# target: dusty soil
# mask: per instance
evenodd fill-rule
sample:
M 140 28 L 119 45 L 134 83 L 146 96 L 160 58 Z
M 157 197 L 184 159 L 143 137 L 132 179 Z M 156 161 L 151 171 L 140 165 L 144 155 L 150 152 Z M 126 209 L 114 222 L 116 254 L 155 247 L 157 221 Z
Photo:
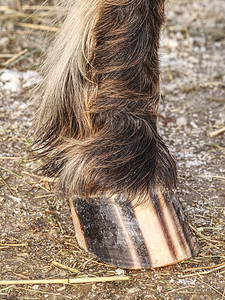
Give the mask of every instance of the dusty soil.
M 27 148 L 31 142 L 28 133 L 36 107 L 30 104 L 26 92 L 38 79 L 37 75 L 26 71 L 36 69 L 40 62 L 40 55 L 46 46 L 45 39 L 38 30 L 28 28 L 20 23 L 50 26 L 48 18 L 40 14 L 45 11 L 24 10 L 24 5 L 38 5 L 41 1 L 22 1 L 22 11 L 18 0 L 0 0 L 0 64 L 1 151 L 0 158 L 0 280 L 21 279 L 47 279 L 83 276 L 109 276 L 123 274 L 130 276 L 130 281 L 123 282 L 71 285 L 56 284 L 0 286 L 0 299 L 225 299 L 225 142 L 225 132 L 210 138 L 210 133 L 223 128 L 225 121 L 225 4 L 224 0 L 203 0 L 189 1 L 173 0 L 167 6 L 167 23 L 163 31 L 161 43 L 162 89 L 161 117 L 159 123 L 159 128 L 177 161 L 179 178 L 177 196 L 182 203 L 186 214 L 200 244 L 200 252 L 198 256 L 174 266 L 152 270 L 128 271 L 106 266 L 80 249 L 76 242 L 68 202 L 57 195 L 53 189 L 53 183 L 34 172 L 41 162 L 30 160 L 27 156 Z M 78 274 L 54 266 L 52 261 L 78 269 Z M 13 55 L 20 53 L 19 57 L 11 62 L 7 62 Z M 52 36 L 51 32 L 47 30 L 46 37 Z M 32 14 L 29 18 L 21 13 Z M 48 5 L 54 4 L 49 1 Z

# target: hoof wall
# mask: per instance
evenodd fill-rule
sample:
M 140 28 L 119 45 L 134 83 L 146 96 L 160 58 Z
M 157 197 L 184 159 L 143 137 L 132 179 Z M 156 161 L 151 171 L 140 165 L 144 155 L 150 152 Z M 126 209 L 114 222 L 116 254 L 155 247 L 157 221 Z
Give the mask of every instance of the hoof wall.
M 78 197 L 74 197 L 70 199 L 70 203 L 76 235 L 78 242 L 81 247 L 97 256 L 100 260 L 106 263 L 117 267 L 130 269 L 153 268 L 165 266 L 177 263 L 193 256 L 198 253 L 198 246 L 185 218 L 183 211 L 179 203 L 174 197 L 166 198 L 166 194 L 159 193 L 152 194 L 148 201 L 136 206 L 132 206 L 130 201 L 124 198 L 120 195 L 109 197 L 84 200 Z

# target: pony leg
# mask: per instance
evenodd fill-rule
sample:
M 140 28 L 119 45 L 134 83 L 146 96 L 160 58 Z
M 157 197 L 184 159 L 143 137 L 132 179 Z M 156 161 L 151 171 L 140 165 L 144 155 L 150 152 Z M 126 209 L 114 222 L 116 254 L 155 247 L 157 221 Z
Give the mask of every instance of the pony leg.
M 176 168 L 175 163 L 162 139 L 157 132 L 157 118 L 160 95 L 158 54 L 160 29 L 164 19 L 164 0 L 75 0 L 67 1 L 69 12 L 47 56 L 43 69 L 44 79 L 35 93 L 35 97 L 43 99 L 34 123 L 35 131 L 34 147 L 39 157 L 45 157 L 44 173 L 50 176 L 59 176 L 59 189 L 71 198 L 70 203 L 78 241 L 80 245 L 107 263 L 127 268 L 157 267 L 174 263 L 187 258 L 197 253 L 197 245 L 185 220 L 180 206 L 173 196 L 172 191 L 176 184 Z

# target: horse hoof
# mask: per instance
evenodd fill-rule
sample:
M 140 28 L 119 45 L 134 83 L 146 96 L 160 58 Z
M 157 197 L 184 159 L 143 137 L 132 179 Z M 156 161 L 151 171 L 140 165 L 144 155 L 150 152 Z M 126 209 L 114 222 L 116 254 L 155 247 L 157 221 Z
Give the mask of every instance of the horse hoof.
M 180 204 L 173 196 L 169 196 L 165 193 L 158 192 L 152 193 L 148 200 L 138 205 L 134 205 L 127 199 L 121 195 L 117 195 L 110 197 L 101 197 L 88 199 L 84 200 L 75 196 L 70 199 L 71 210 L 77 239 L 80 246 L 84 249 L 94 254 L 102 261 L 113 266 L 130 269 L 153 268 L 170 265 L 187 259 L 198 253 L 198 245 L 189 227 Z

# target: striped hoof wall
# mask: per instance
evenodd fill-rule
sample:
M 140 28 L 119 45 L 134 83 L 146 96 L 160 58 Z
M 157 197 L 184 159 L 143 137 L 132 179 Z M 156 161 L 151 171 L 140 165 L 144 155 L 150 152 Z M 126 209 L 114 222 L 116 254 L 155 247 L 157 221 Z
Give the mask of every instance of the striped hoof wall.
M 198 253 L 198 246 L 194 237 L 189 227 L 180 204 L 174 197 L 167 199 L 166 194 L 158 193 L 152 194 L 149 201 L 134 207 L 131 205 L 130 201 L 120 196 L 109 197 L 84 200 L 78 197 L 71 197 L 70 203 L 76 235 L 79 245 L 84 249 L 94 254 L 102 261 L 113 266 L 130 269 L 153 268 L 171 265 L 189 258 Z

